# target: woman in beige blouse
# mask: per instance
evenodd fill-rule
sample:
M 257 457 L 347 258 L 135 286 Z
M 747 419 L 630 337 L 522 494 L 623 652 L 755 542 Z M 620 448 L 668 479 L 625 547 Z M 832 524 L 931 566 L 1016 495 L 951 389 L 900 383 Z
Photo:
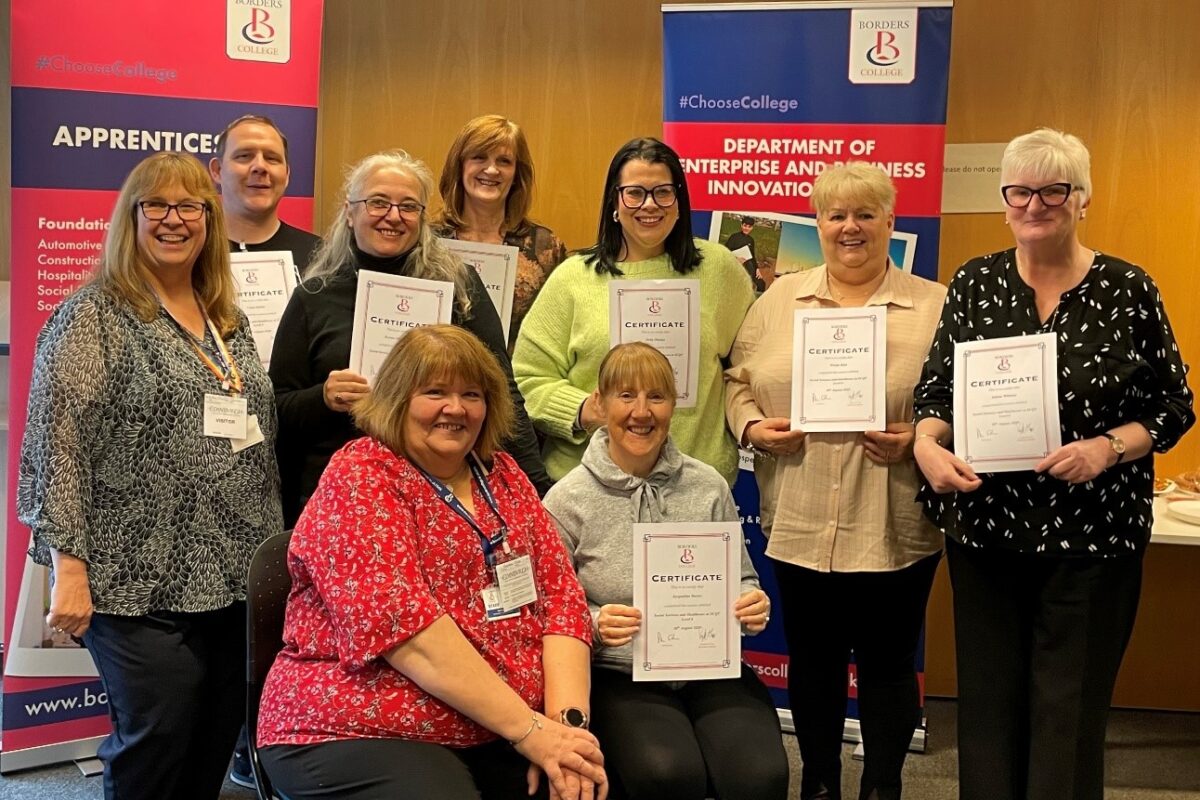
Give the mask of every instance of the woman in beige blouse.
M 887 255 L 894 222 L 895 189 L 884 172 L 863 162 L 831 167 L 816 180 L 812 198 L 825 265 L 779 277 L 751 308 L 732 347 L 726 385 L 726 415 L 734 435 L 757 452 L 755 468 L 761 496 L 762 524 L 778 581 L 789 654 L 788 693 L 803 763 L 801 798 L 841 798 L 840 760 L 851 652 L 856 661 L 858 706 L 866 754 L 859 800 L 900 798 L 902 765 L 921 707 L 914 663 L 926 604 L 941 548 L 940 537 L 914 501 L 918 480 L 913 458 L 912 396 L 946 293 L 945 287 L 894 268 Z M 794 310 L 885 306 L 886 310 L 886 431 L 807 434 L 790 426 Z

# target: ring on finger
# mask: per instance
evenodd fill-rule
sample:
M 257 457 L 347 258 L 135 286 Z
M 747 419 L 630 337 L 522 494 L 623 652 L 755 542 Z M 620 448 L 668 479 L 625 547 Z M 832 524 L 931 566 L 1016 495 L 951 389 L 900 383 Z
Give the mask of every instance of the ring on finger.
M 339 393 L 335 393 L 335 397 L 334 395 L 335 402 L 342 402 L 342 395 Z

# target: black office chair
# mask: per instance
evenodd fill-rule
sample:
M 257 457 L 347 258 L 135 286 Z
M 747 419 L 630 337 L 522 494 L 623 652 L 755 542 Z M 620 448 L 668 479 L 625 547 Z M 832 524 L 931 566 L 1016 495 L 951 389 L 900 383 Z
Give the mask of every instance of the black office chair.
M 261 693 L 268 672 L 283 643 L 282 639 L 287 598 L 291 587 L 291 580 L 287 566 L 287 553 L 292 531 L 286 531 L 270 537 L 260 544 L 253 556 L 249 567 L 247 591 L 247 712 L 246 725 L 249 741 L 249 752 L 259 800 L 276 800 L 270 781 L 261 763 L 257 749 L 257 723 Z

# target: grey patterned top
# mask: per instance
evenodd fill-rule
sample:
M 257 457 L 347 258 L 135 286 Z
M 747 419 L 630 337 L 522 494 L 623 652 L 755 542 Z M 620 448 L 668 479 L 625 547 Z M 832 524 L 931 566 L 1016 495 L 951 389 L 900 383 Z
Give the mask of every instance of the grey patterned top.
M 51 548 L 86 560 L 95 611 L 132 617 L 154 611 L 196 612 L 219 609 L 245 598 L 247 565 L 258 542 L 282 529 L 277 468 L 273 449 L 276 416 L 272 386 L 260 364 L 246 319 L 226 343 L 242 375 L 249 413 L 257 416 L 266 441 L 234 454 L 229 440 L 203 436 L 203 395 L 222 391 L 216 377 L 202 363 L 183 331 L 164 311 L 149 324 L 139 319 L 130 307 L 91 284 L 64 301 L 49 318 L 37 340 L 17 489 L 17 517 L 33 530 L 32 558 L 48 566 Z
M 1079 285 L 1062 294 L 1057 309 L 1044 324 L 1039 319 L 1033 292 L 1018 273 L 1014 249 L 967 261 L 954 276 L 915 397 L 915 419 L 936 418 L 952 424 L 954 342 L 1051 332 L 1057 336 L 1059 410 L 1062 444 L 1097 436 L 1127 422 L 1140 422 L 1149 432 L 1155 452 L 1166 452 L 1196 421 L 1184 364 L 1157 287 L 1141 268 L 1099 252 Z M 982 486 L 974 492 L 938 495 L 924 482 L 918 496 L 929 518 L 963 545 L 1067 556 L 1110 557 L 1140 552 L 1148 543 L 1152 521 L 1153 455 L 1116 464 L 1089 482 L 1075 485 L 1032 471 L 984 474 Z

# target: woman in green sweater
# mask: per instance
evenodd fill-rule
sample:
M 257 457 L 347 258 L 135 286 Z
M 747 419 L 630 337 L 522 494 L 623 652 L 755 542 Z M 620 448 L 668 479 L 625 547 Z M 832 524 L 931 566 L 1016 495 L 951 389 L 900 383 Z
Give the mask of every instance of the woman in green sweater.
M 616 153 L 609 167 L 603 195 L 597 243 L 564 261 L 549 277 L 521 327 L 513 358 L 514 373 L 534 425 L 547 435 L 544 452 L 547 471 L 556 481 L 580 463 L 590 434 L 602 421 L 599 409 L 588 399 L 595 389 L 599 364 L 610 348 L 609 287 L 613 280 L 694 279 L 700 283 L 698 376 L 696 405 L 675 410 L 671 437 L 682 452 L 714 467 L 731 484 L 737 473 L 737 448 L 724 420 L 721 359 L 728 354 L 741 323 L 754 298 L 753 287 L 741 266 L 725 247 L 692 237 L 690 200 L 679 155 L 656 138 L 631 140 Z

